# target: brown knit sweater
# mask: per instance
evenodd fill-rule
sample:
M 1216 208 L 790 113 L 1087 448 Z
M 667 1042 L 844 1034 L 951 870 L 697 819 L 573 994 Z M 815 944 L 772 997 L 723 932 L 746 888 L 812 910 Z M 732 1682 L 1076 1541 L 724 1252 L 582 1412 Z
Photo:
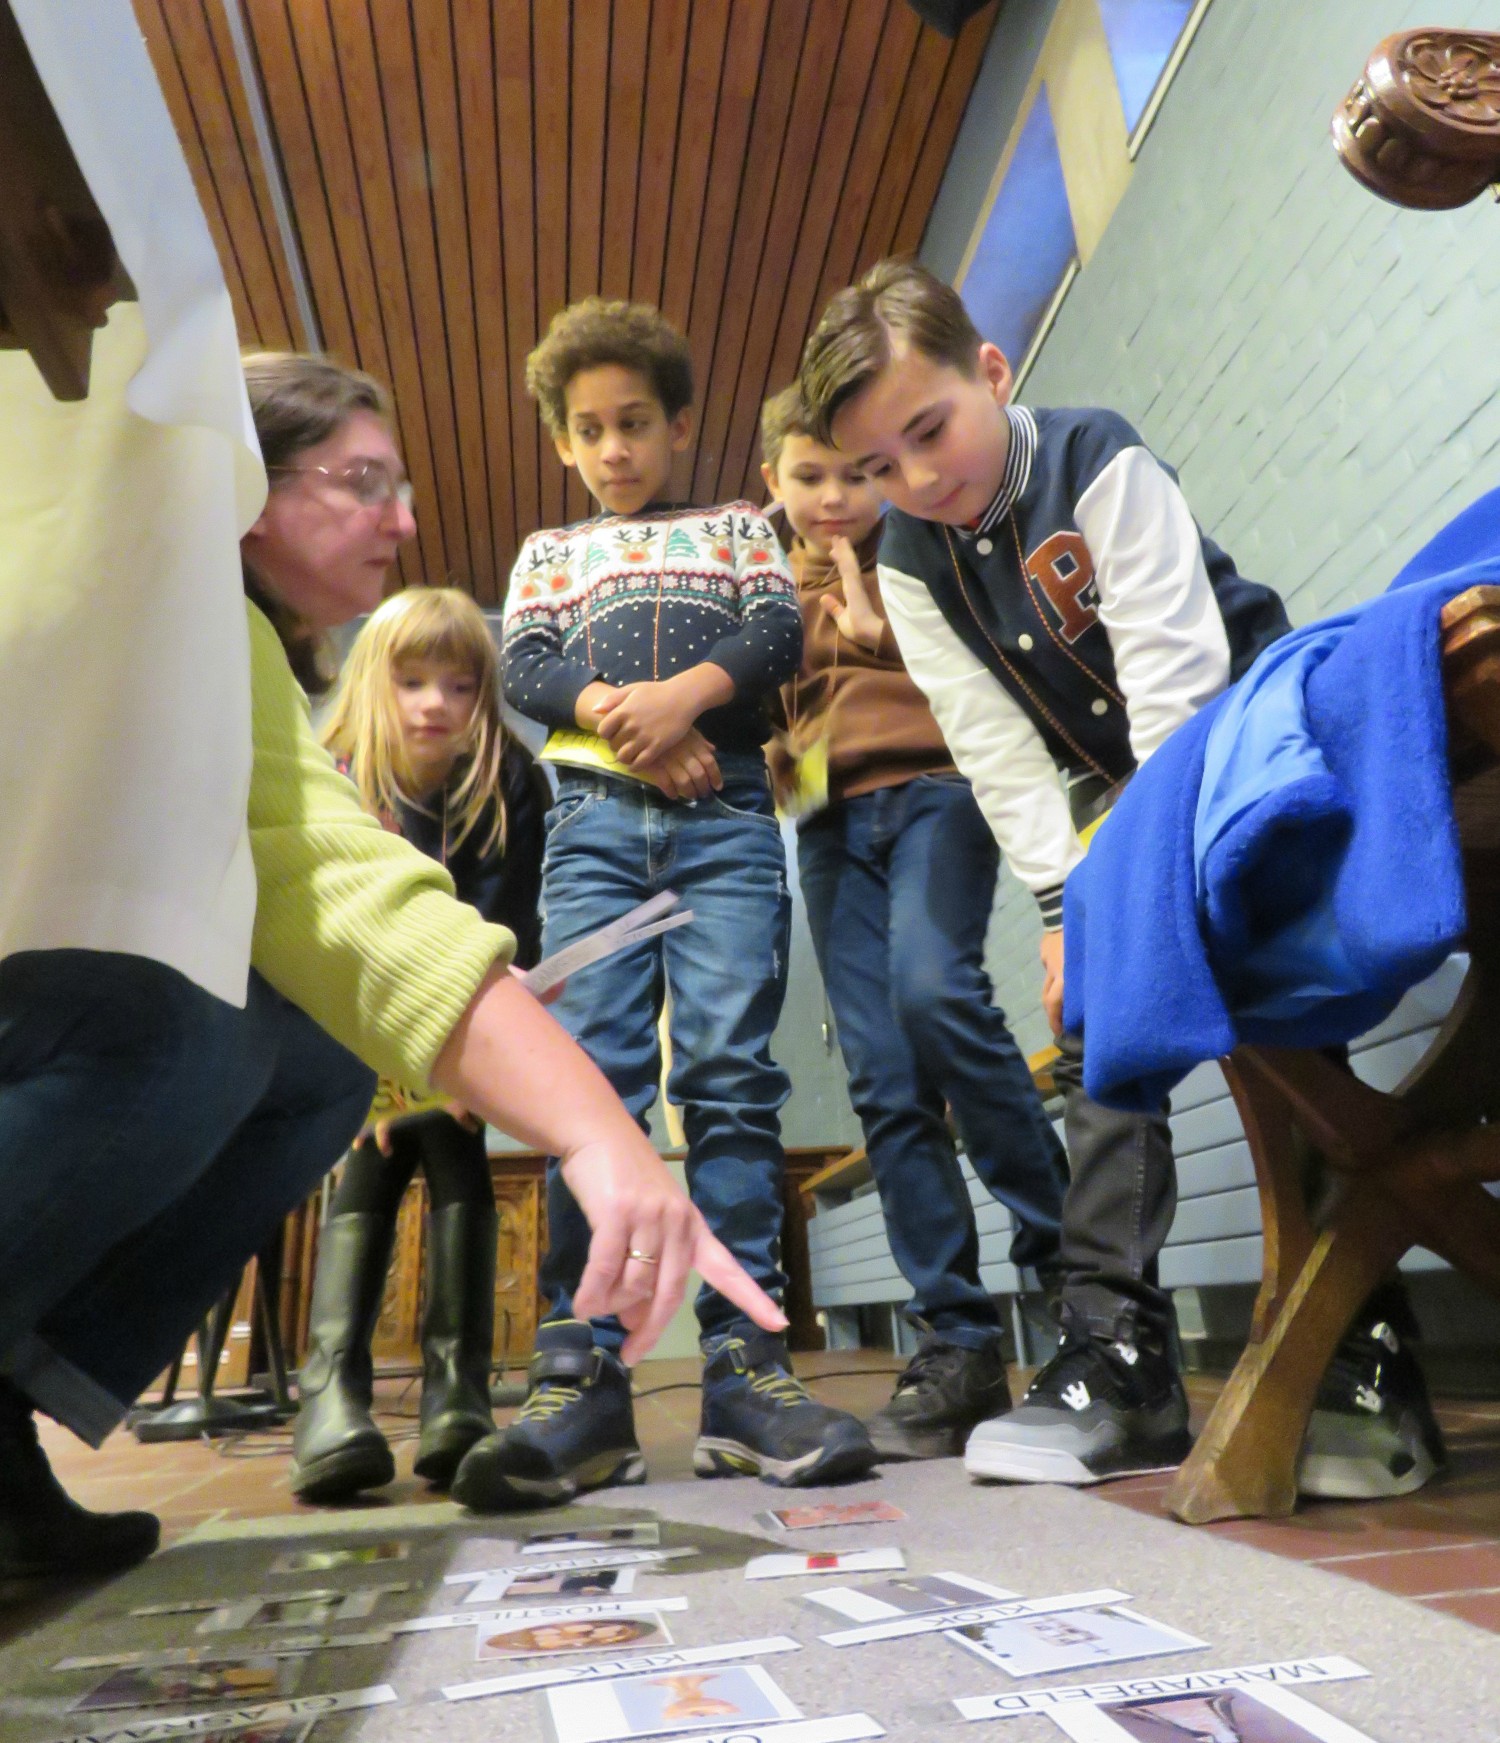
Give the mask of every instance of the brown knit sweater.
M 843 599 L 835 563 L 813 554 L 797 539 L 788 554 L 804 622 L 804 653 L 798 677 L 781 690 L 782 706 L 797 743 L 804 746 L 825 730 L 829 739 L 829 798 L 834 803 L 929 774 L 955 772 L 954 764 L 923 695 L 906 671 L 888 621 L 875 651 L 841 635 L 821 601 L 828 595 Z M 874 610 L 886 621 L 875 568 L 878 528 L 859 550 L 866 591 Z M 778 742 L 767 747 L 773 774 L 779 781 L 790 766 L 790 757 Z

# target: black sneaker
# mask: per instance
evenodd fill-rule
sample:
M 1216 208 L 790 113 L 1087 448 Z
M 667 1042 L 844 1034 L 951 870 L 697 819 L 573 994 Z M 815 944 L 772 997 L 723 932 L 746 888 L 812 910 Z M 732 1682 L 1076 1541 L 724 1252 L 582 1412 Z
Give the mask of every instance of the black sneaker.
M 795 1377 L 783 1342 L 759 1331 L 727 1340 L 710 1358 L 704 1369 L 701 1426 L 692 1461 L 699 1476 L 759 1475 L 763 1481 L 780 1486 L 807 1486 L 863 1476 L 878 1460 L 866 1429 L 853 1415 L 818 1404 Z
M 518 1510 L 566 1502 L 581 1491 L 645 1481 L 646 1469 L 634 1430 L 629 1373 L 616 1357 L 594 1346 L 590 1325 L 574 1320 L 542 1326 L 529 1370 L 530 1391 L 515 1421 L 502 1431 L 485 1437 L 464 1456 L 452 1482 L 452 1497 L 476 1512 Z
M 1336 1351 L 1317 1394 L 1300 1455 L 1297 1480 L 1300 1494 L 1316 1498 L 1369 1499 L 1406 1495 L 1423 1486 L 1447 1462 L 1443 1440 L 1432 1411 L 1424 1376 L 1413 1354 L 1387 1320 L 1349 1332 Z
M 965 1452 L 965 1468 L 974 1477 L 1081 1485 L 1177 1465 L 1191 1448 L 1186 1397 L 1176 1370 L 1166 1356 L 1145 1346 L 1090 1337 L 1069 1337 L 1038 1375 L 1019 1406 L 1009 1414 L 980 1424 L 971 1434 Z
M 957 1456 L 963 1452 L 970 1433 L 978 1424 L 1010 1411 L 1011 1403 L 1001 1342 L 997 1337 L 978 1350 L 947 1343 L 940 1333 L 929 1333 L 897 1381 L 892 1399 L 867 1424 L 872 1442 L 882 1460 L 912 1460 Z

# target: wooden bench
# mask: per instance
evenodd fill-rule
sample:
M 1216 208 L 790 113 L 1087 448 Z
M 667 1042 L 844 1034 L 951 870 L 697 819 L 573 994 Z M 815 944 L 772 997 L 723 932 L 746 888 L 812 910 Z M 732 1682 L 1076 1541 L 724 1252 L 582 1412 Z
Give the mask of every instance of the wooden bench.
M 1255 1164 L 1264 1231 L 1263 1274 L 1248 1346 L 1167 1498 L 1168 1510 L 1191 1524 L 1231 1516 L 1288 1514 L 1296 1504 L 1296 1458 L 1317 1388 L 1330 1358 L 1363 1299 L 1411 1247 L 1422 1245 L 1500 1295 L 1500 1205 L 1482 1183 L 1500 1179 L 1500 1127 L 1484 1124 L 1500 1114 L 1500 587 L 1473 588 L 1450 603 L 1443 615 L 1445 687 L 1449 706 L 1453 780 L 1470 914 L 1469 967 L 1453 1009 L 1416 1067 L 1390 1094 L 1374 1090 L 1319 1052 L 1243 1046 L 1221 1062 L 1243 1121 Z M 1335 1180 L 1331 1207 L 1315 1218 L 1304 1203 L 1306 1147 L 1319 1151 Z

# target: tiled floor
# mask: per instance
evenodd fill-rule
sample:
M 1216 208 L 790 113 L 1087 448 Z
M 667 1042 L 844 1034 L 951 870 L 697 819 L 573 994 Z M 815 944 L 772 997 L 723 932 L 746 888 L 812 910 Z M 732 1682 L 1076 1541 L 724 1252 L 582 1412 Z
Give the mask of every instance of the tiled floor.
M 1500 1404 L 1450 1403 L 1438 1408 L 1450 1449 L 1449 1471 L 1425 1490 L 1398 1502 L 1311 1504 L 1290 1520 L 1228 1522 L 1203 1529 L 1405 1596 L 1500 1633 Z M 118 1434 L 97 1454 L 48 1425 L 42 1435 L 60 1479 L 80 1502 L 94 1508 L 147 1507 L 161 1515 L 166 1543 L 210 1520 L 302 1511 L 290 1490 L 290 1430 L 261 1434 L 241 1441 L 145 1446 Z M 653 1476 L 687 1477 L 698 1409 L 697 1363 L 661 1360 L 637 1370 L 639 1436 Z M 824 1401 L 865 1415 L 888 1397 L 894 1359 L 880 1352 L 837 1352 L 797 1358 L 799 1367 Z M 410 1474 L 416 1398 L 413 1382 L 385 1381 L 380 1388 L 379 1416 L 397 1451 L 398 1481 L 382 1494 L 392 1503 L 421 1502 L 433 1493 Z M 1100 1486 L 1096 1495 L 1146 1513 L 1159 1513 L 1168 1477 L 1154 1476 Z M 0 1609 L 0 1640 L 57 1610 L 65 1597 Z M 1197 1378 L 1190 1384 L 1196 1422 L 1211 1407 L 1218 1382 Z

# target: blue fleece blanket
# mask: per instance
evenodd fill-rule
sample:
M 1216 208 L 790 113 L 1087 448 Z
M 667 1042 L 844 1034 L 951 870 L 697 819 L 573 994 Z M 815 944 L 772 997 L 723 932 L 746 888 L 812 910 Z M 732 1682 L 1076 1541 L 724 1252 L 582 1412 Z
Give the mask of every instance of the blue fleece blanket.
M 1097 1099 L 1122 1108 L 1151 1109 L 1194 1066 L 1243 1042 L 1319 1047 L 1350 1040 L 1387 1016 L 1405 990 L 1436 968 L 1462 941 L 1465 905 L 1448 771 L 1438 620 L 1443 604 L 1470 585 L 1500 582 L 1500 490 L 1483 498 L 1436 536 L 1380 596 L 1351 611 L 1291 633 L 1265 652 L 1240 683 L 1178 730 L 1137 773 L 1065 888 L 1065 1024 L 1085 1033 L 1084 1085 Z

